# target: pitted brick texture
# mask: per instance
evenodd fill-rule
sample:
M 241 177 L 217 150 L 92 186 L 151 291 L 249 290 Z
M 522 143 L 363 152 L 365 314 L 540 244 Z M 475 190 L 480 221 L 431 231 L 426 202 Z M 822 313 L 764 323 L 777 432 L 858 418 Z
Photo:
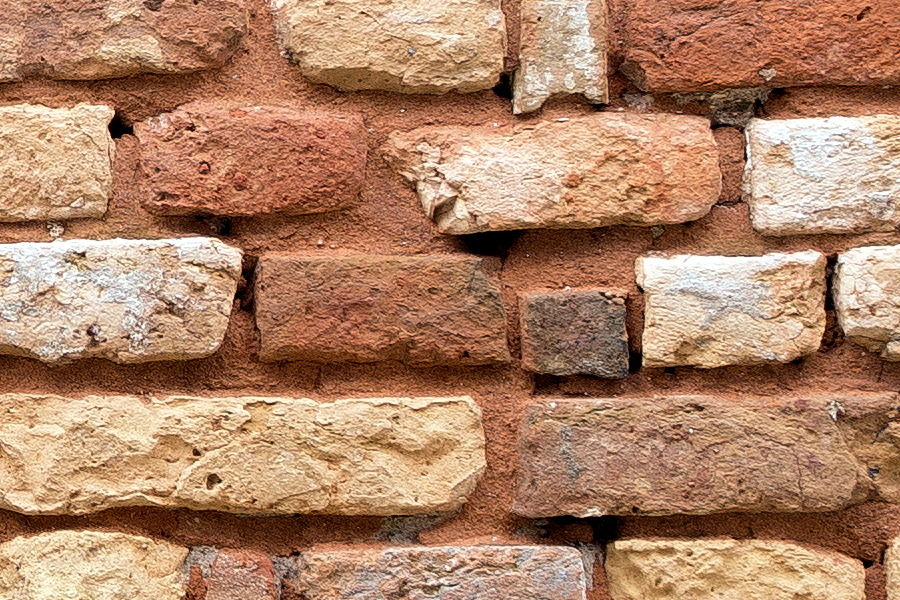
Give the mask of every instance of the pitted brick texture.
M 163 240 L 80 240 L 0 245 L 0 353 L 32 357 L 53 364 L 81 358 L 97 357 L 123 363 L 200 358 L 213 354 L 221 345 L 230 317 L 241 266 L 241 251 L 212 238 L 186 238 Z
M 506 318 L 494 272 L 495 264 L 489 259 L 455 255 L 409 256 L 295 254 L 277 253 L 262 256 L 257 267 L 256 319 L 261 335 L 261 360 L 266 361 L 298 360 L 320 362 L 371 362 L 393 360 L 419 365 L 471 365 L 507 362 Z
M 89 396 L 82 399 L 16 394 L 0 396 L 0 433 L 8 450 L 0 458 L 0 507 L 28 514 L 83 514 L 123 506 L 164 506 L 262 515 L 308 513 L 359 515 L 395 515 L 451 511 L 464 504 L 484 469 L 484 437 L 479 409 L 470 398 L 417 398 L 351 399 L 322 404 L 306 399 L 247 397 L 196 398 L 179 396 L 148 400 L 125 396 Z
M 311 600 L 379 600 L 396 597 L 412 600 L 469 600 L 475 598 L 503 598 L 509 600 L 532 600 L 536 598 L 559 600 L 586 600 L 587 575 L 582 553 L 573 548 L 546 546 L 449 546 L 397 548 L 384 550 L 313 550 L 301 553 L 296 560 L 296 579 L 293 583 L 302 597 Z
M 315 82 L 328 84 L 345 91 L 369 89 L 408 93 L 472 92 L 491 88 L 499 82 L 506 48 L 505 23 L 499 0 L 268 0 L 273 10 L 283 52 L 298 65 L 304 76 Z
M 720 197 L 721 185 L 717 148 L 707 120 L 698 117 L 656 114 L 647 115 L 606 113 L 554 122 L 524 125 L 505 130 L 475 127 L 428 127 L 392 134 L 384 151 L 395 170 L 414 183 L 425 212 L 443 233 L 464 234 L 487 231 L 544 228 L 589 228 L 613 225 L 655 225 L 690 221 L 704 216 Z
M 870 246 L 852 249 L 838 256 L 833 287 L 835 305 L 839 322 L 847 338 L 873 352 L 879 352 L 885 360 L 900 361 L 900 246 Z
M 181 569 L 189 550 L 170 543 L 133 535 L 88 531 L 70 531 L 63 530 L 30 536 L 17 537 L 0 544 L 0 600 L 59 600 L 63 599 L 118 600 L 152 599 L 157 600 L 183 600 L 186 586 Z
M 219 103 L 198 102 L 183 106 L 171 113 L 165 113 L 137 125 L 134 130 L 141 143 L 141 167 L 147 192 L 143 206 L 152 213 L 163 215 L 200 215 L 249 216 L 271 213 L 294 215 L 333 211 L 354 205 L 364 184 L 367 149 L 362 119 L 355 116 L 271 106 L 229 106 Z
M 774 253 L 756 257 L 695 256 L 642 257 L 637 260 L 637 283 L 645 293 L 645 316 L 643 338 L 643 363 L 645 367 L 690 366 L 709 368 L 730 365 L 788 362 L 817 351 L 825 330 L 825 257 L 819 252 L 808 251 L 789 254 Z
M 809 548 L 781 541 L 755 540 L 648 540 L 632 539 L 613 542 L 607 551 L 606 570 L 609 581 L 609 592 L 613 600 L 679 600 L 685 598 L 696 600 L 794 600 L 801 598 L 812 600 L 864 600 L 865 572 L 860 561 L 832 551 Z
M 0 221 L 57 220 L 89 217 L 100 218 L 105 214 L 113 185 L 113 162 L 116 148 L 107 128 L 115 112 L 109 106 L 80 104 L 73 107 L 55 109 L 39 105 L 24 104 L 0 107 Z
M 765 121 L 754 119 L 747 128 L 746 194 L 755 228 L 765 235 L 791 235 L 877 231 L 892 231 L 900 225 L 900 182 L 895 175 L 900 166 L 900 148 L 896 141 L 900 134 L 900 118 L 891 114 L 867 117 L 838 117 Z
M 28 0 L 10 0 L 3 5 L 3 21 L 0 25 L 0 81 L 16 81 L 28 76 L 41 76 L 55 79 L 86 80 L 124 77 L 141 73 L 182 73 L 222 66 L 236 50 L 247 30 L 247 13 L 243 0 L 106 0 L 102 2 L 76 2 L 72 0 L 50 0 L 39 2 Z

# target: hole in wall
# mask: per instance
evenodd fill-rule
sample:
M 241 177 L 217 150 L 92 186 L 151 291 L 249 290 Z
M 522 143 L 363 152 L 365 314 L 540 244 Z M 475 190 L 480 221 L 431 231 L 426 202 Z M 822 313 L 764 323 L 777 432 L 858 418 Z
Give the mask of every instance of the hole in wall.
M 222 483 L 222 479 L 215 473 L 210 473 L 206 478 L 206 487 L 209 491 L 213 489 Z
M 110 135 L 114 139 L 119 139 L 126 135 L 133 135 L 133 127 L 125 121 L 120 112 L 116 111 L 108 127 Z
M 480 255 L 505 258 L 508 254 L 511 247 L 521 234 L 521 231 L 501 231 L 497 232 L 487 232 L 470 234 L 459 236 L 458 238 L 469 252 Z
M 492 88 L 493 92 L 498 96 L 505 99 L 512 99 L 512 76 L 507 73 L 503 73 L 500 78 L 500 82 Z

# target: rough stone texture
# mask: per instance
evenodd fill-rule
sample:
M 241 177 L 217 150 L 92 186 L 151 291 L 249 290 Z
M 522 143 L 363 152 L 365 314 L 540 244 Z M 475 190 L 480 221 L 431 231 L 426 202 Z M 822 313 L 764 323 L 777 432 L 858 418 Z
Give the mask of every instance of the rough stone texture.
M 897 445 L 884 434 L 899 429 L 896 393 L 855 393 L 843 395 L 816 395 L 784 400 L 743 396 L 737 401 L 713 396 L 556 400 L 540 401 L 531 406 L 523 422 L 520 437 L 519 482 L 514 511 L 529 517 L 625 515 L 709 514 L 721 512 L 824 512 L 838 510 L 867 499 L 871 492 L 888 501 L 897 499 L 897 465 L 900 461 Z
M 746 87 L 777 87 L 811 85 L 852 85 L 895 84 L 900 82 L 900 64 L 897 60 L 897 39 L 900 34 L 900 3 L 863 0 L 814 0 L 807 2 L 759 2 L 751 0 L 629 0 L 622 14 L 624 59 L 622 69 L 642 90 L 659 92 L 702 91 Z
M 884 555 L 884 564 L 886 575 L 886 600 L 900 600 L 900 538 L 895 538 L 886 551 Z
M 519 66 L 513 81 L 513 111 L 516 115 L 538 110 L 548 98 L 558 94 L 581 94 L 590 102 L 600 104 L 608 102 L 606 41 L 607 13 L 605 0 L 526 0 L 521 3 Z
M 753 119 L 747 129 L 746 199 L 750 207 L 754 227 L 765 235 L 780 235 L 892 231 L 900 225 L 900 180 L 895 176 L 900 167 L 900 117 L 891 114 L 867 117 L 838 117 L 765 121 Z
M 272 561 L 267 556 L 245 551 L 223 550 L 218 553 L 210 568 L 210 575 L 206 579 L 207 591 L 204 600 L 278 600 L 278 593 Z
M 119 506 L 164 506 L 254 514 L 322 513 L 356 515 L 402 515 L 454 510 L 465 503 L 485 466 L 480 411 L 470 398 L 415 398 L 351 399 L 322 404 L 306 399 L 248 397 L 226 398 L 91 396 L 81 399 L 21 394 L 0 395 L 0 434 L 6 450 L 0 458 L 0 504 L 1 508 L 28 514 L 85 514 Z
M 115 113 L 110 107 L 80 104 L 71 108 L 54 109 L 43 106 L 25 104 L 0 107 L 0 221 L 59 220 L 86 217 L 100 218 L 105 214 L 112 187 L 112 163 L 116 149 L 107 128 Z
M 871 246 L 852 249 L 839 255 L 835 272 L 833 294 L 838 321 L 847 339 L 863 346 L 870 351 L 879 352 L 885 360 L 900 361 L 900 246 Z
M 0 545 L 0 600 L 183 600 L 185 591 L 181 568 L 189 551 L 182 547 L 144 537 L 117 533 L 61 530 L 27 537 L 18 537 Z
M 713 539 L 655 541 L 636 539 L 614 541 L 608 548 L 605 566 L 609 581 L 610 596 L 614 600 L 779 600 L 864 600 L 865 571 L 861 561 L 832 551 L 808 548 L 781 541 Z
M 199 358 L 213 354 L 221 345 L 228 323 L 241 269 L 241 252 L 213 238 L 183 238 L 164 240 L 76 240 L 47 243 L 23 243 L 0 245 L 0 353 L 31 357 L 50 363 L 66 362 L 80 358 L 99 357 L 122 363 Z
M 365 177 L 367 146 L 361 117 L 269 106 L 233 106 L 212 102 L 199 102 L 190 104 L 135 125 L 135 132 L 141 143 L 141 169 L 146 179 L 147 196 L 143 204 L 148 211 L 162 215 L 187 215 L 210 214 L 229 216 L 249 216 L 268 213 L 302 214 L 324 212 L 345 208 L 356 203 Z
M 707 120 L 693 116 L 599 113 L 591 116 L 505 129 L 470 127 L 425 127 L 407 133 L 396 132 L 391 135 L 385 151 L 395 170 L 414 183 L 426 213 L 443 233 L 464 234 L 484 231 L 538 228 L 591 228 L 616 224 L 643 225 L 678 223 L 697 219 L 706 214 L 719 197 L 721 185 L 717 148 Z
M 344 91 L 373 89 L 409 93 L 469 92 L 491 88 L 497 84 L 504 67 L 506 40 L 505 24 L 499 0 L 296 0 L 270 0 L 283 52 L 299 66 L 303 75 L 314 82 L 328 84 Z
M 140 73 L 180 73 L 222 66 L 236 50 L 248 26 L 244 0 L 128 0 L 83 1 L 67 0 L 11 0 L 3 4 L 3 22 L 0 26 L 0 81 L 15 81 L 34 75 L 58 79 L 86 80 L 124 77 Z
M 506 600 L 585 600 L 588 577 L 582 553 L 571 547 L 539 546 L 450 546 L 446 547 L 416 547 L 381 550 L 328 550 L 302 552 L 296 560 L 296 587 L 301 597 L 310 600 L 384 600 L 388 598 L 402 598 L 406 600 L 470 600 L 476 598 L 502 598 Z
M 419 365 L 468 365 L 508 362 L 506 319 L 498 285 L 492 273 L 497 264 L 493 260 L 461 255 L 401 256 L 361 255 L 331 255 L 272 253 L 261 257 L 257 266 L 256 303 L 256 322 L 261 334 L 260 359 L 264 361 L 300 360 L 319 362 L 371 362 L 393 360 Z
M 787 362 L 818 351 L 825 328 L 825 257 L 819 252 L 808 251 L 788 254 L 775 253 L 754 257 L 697 256 L 641 257 L 636 260 L 637 282 L 645 293 L 645 312 L 643 338 L 643 363 L 645 367 L 690 366 L 709 368 L 730 365 Z
M 625 296 L 607 290 L 583 289 L 534 292 L 523 293 L 519 297 L 519 310 L 521 326 L 522 363 L 524 368 L 540 373 L 562 376 L 584 374 L 607 378 L 623 378 L 627 376 L 629 355 L 626 328 Z

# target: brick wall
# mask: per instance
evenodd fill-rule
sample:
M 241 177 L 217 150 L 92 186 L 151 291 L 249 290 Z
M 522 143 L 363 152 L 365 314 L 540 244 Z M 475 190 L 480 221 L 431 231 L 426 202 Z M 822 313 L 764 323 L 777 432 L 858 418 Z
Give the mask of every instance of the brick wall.
M 470 600 L 485 598 L 568 600 L 900 600 L 900 239 L 900 4 L 888 1 L 602 0 L 11 0 L 0 16 L 0 599 L 21 600 Z

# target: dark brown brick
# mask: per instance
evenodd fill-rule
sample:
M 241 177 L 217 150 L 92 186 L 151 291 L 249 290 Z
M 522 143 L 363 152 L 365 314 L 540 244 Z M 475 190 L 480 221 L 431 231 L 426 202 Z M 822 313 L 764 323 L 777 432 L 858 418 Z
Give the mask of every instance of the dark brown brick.
M 141 168 L 147 193 L 143 204 L 148 211 L 162 215 L 196 215 L 249 216 L 268 213 L 299 214 L 326 212 L 348 207 L 356 203 L 364 181 L 367 150 L 363 122 L 358 116 L 302 111 L 275 106 L 229 107 L 214 103 L 194 103 L 135 125 L 135 132 L 141 143 Z
M 626 312 L 624 297 L 605 290 L 583 289 L 521 293 L 519 300 L 523 367 L 536 372 L 561 376 L 583 374 L 609 378 L 622 378 L 628 376 L 628 348 L 625 324 Z
M 260 359 L 266 362 L 292 360 L 319 362 L 370 362 L 393 360 L 419 365 L 482 364 L 507 362 L 509 358 L 506 335 L 506 318 L 496 280 L 487 272 L 499 266 L 493 259 L 447 255 L 418 256 L 332 255 L 273 253 L 260 258 L 257 269 L 256 318 L 261 335 Z

